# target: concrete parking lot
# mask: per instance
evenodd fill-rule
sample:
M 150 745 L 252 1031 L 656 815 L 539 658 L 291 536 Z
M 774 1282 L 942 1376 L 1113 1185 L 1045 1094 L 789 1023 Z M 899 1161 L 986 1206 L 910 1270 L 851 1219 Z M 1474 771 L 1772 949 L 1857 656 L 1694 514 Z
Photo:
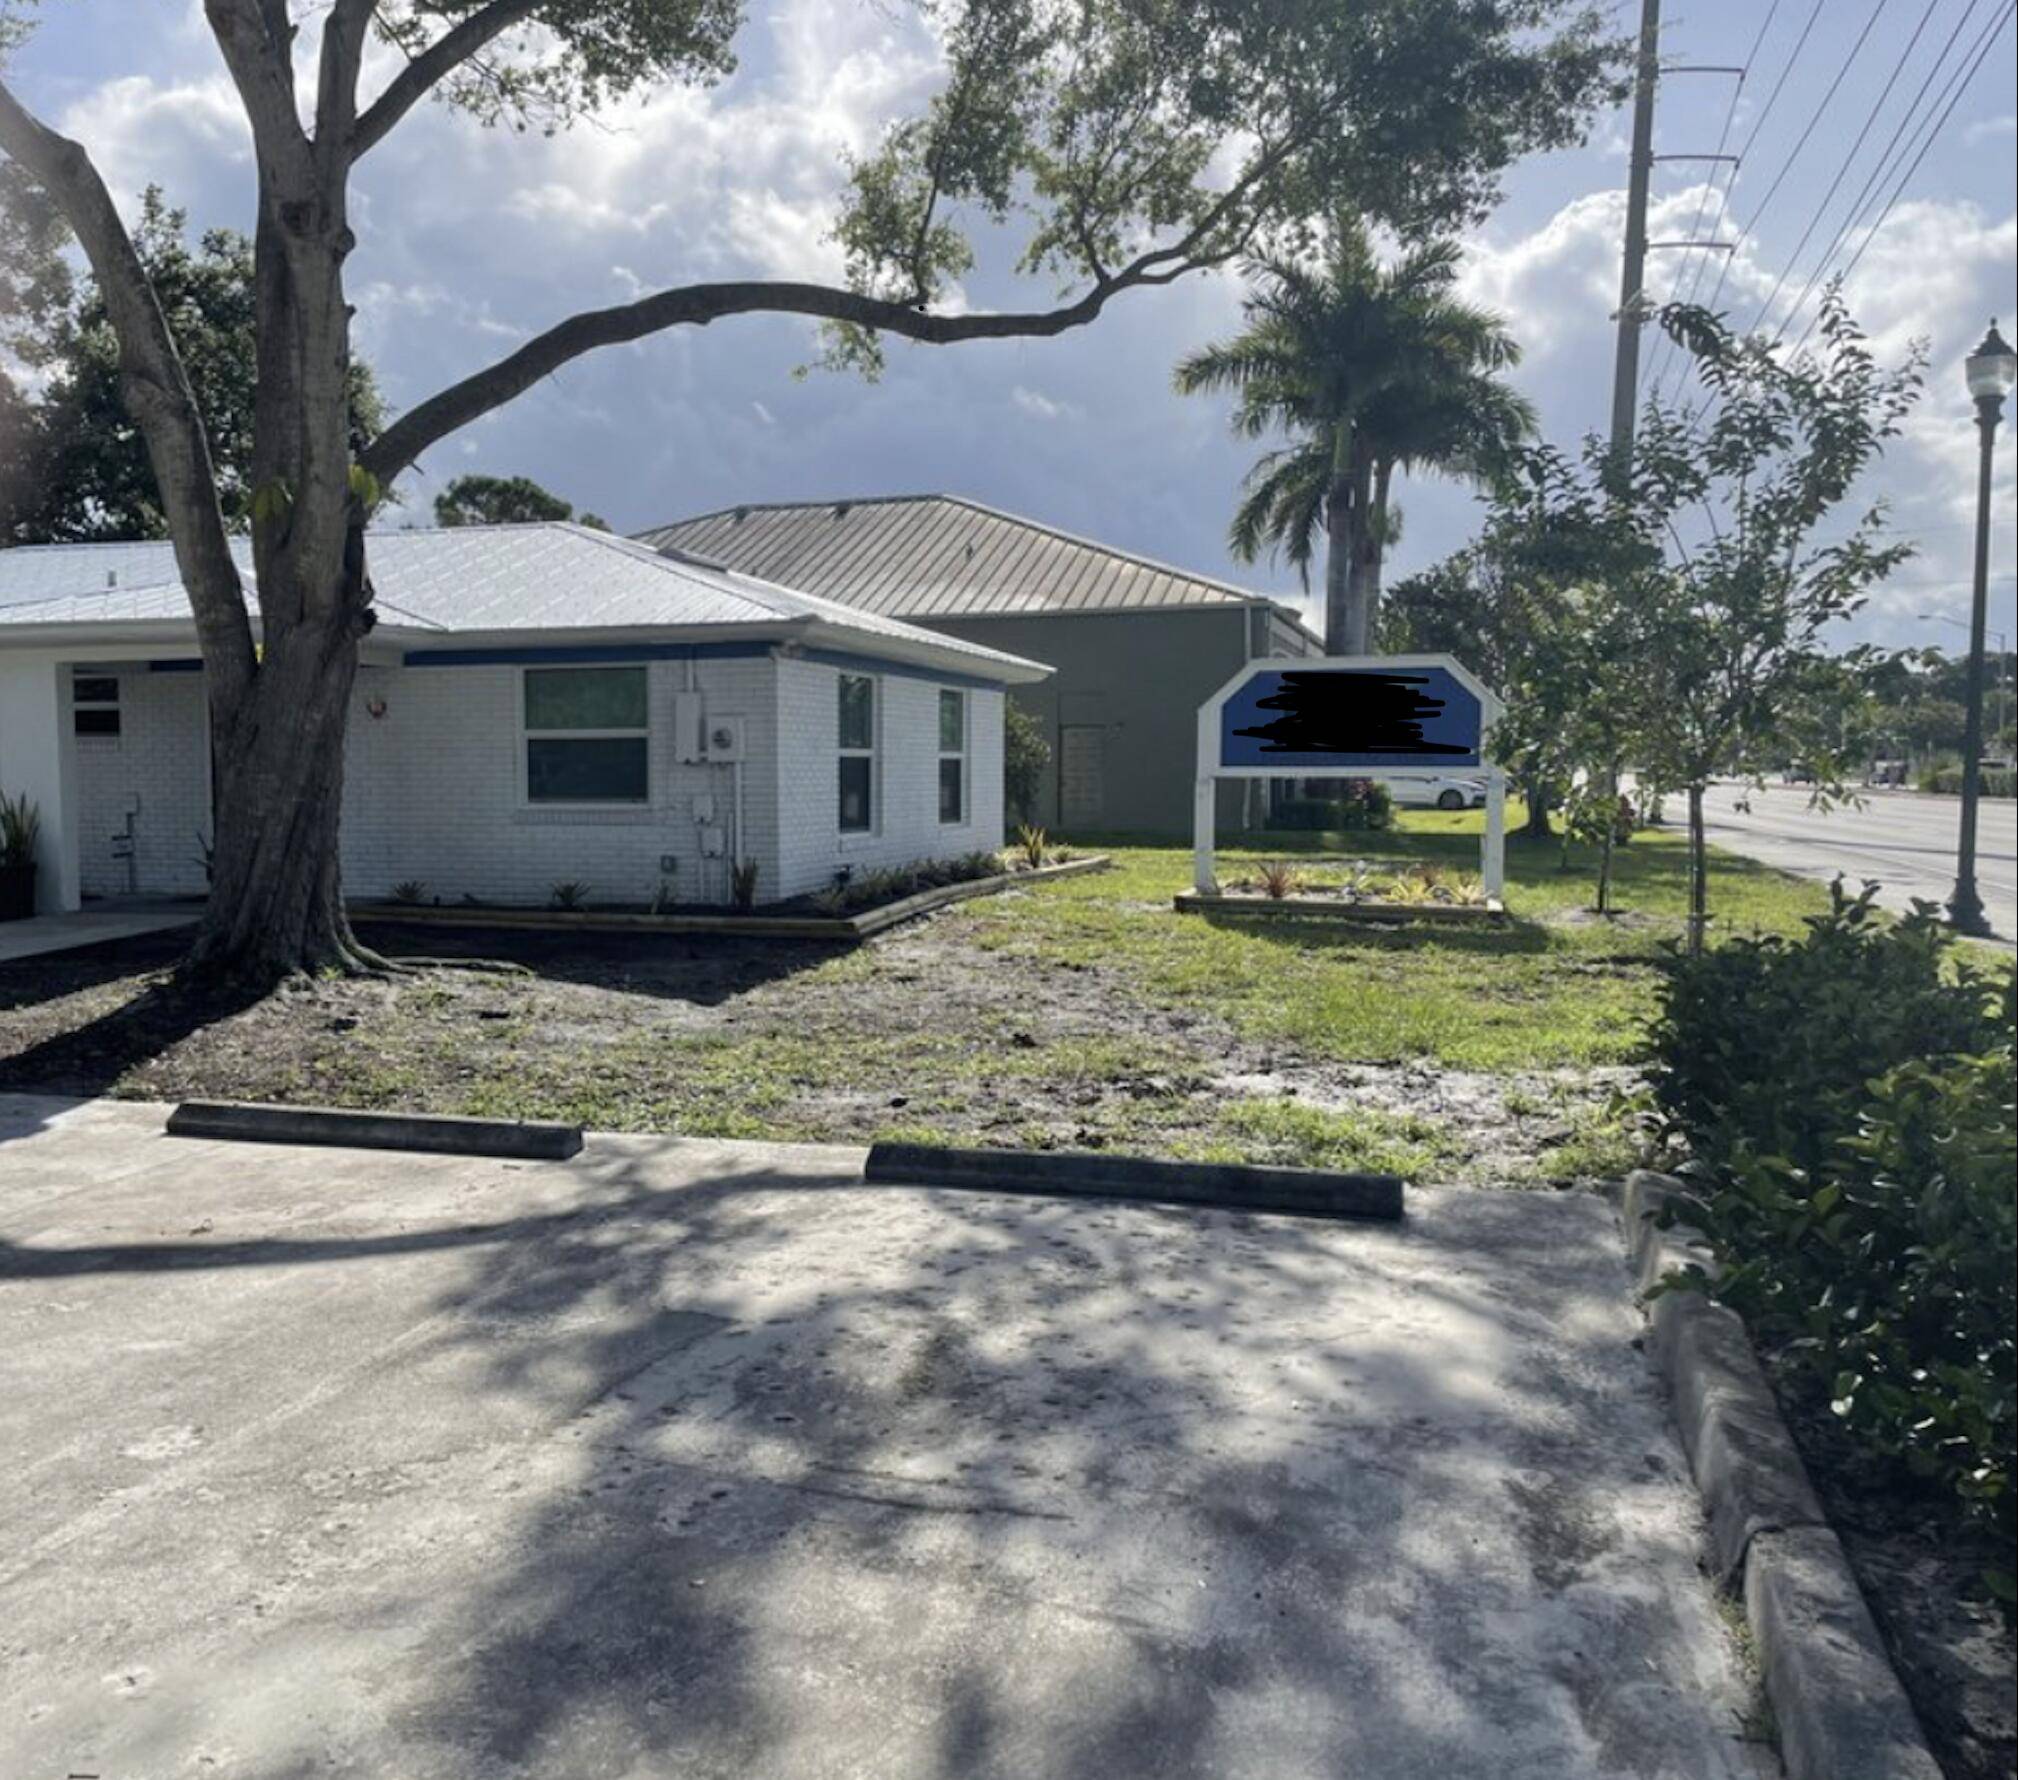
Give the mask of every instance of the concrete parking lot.
M 1419 1191 L 1402 1227 L 860 1186 L 858 1151 L 602 1138 L 564 1166 L 218 1145 L 164 1137 L 161 1107 L 0 1096 L 0 1771 L 13 1780 L 190 1776 L 1100 1776 L 1715 1780 L 1774 1771 L 1741 1732 L 1751 1688 L 1701 1573 L 1698 1503 L 1641 1353 L 1612 1208 L 1593 1196 Z

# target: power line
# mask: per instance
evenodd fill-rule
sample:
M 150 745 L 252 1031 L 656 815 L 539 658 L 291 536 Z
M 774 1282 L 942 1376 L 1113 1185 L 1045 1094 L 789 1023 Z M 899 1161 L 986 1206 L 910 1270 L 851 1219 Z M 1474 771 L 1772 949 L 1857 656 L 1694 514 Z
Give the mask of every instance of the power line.
M 1764 322 L 1806 248 L 1821 218 L 1829 208 L 1919 41 L 1943 0 L 1929 0 L 1925 11 L 1868 114 L 1854 142 L 1840 164 L 1837 172 L 1822 200 L 1812 208 L 1807 225 L 1768 297 L 1762 305 L 1748 332 L 1757 330 Z
M 1717 141 L 1716 155 L 1720 158 L 1727 147 L 1744 87 L 1759 51 L 1779 11 L 1783 0 L 1772 0 L 1766 16 L 1745 57 L 1728 102 Z M 1667 363 L 1674 350 L 1671 337 L 1662 334 L 1649 374 L 1657 400 Z M 1691 240 L 1700 239 L 1717 176 L 1714 168 L 1700 195 L 1697 212 L 1686 237 Z M 1688 296 L 1681 300 L 1690 303 L 1701 285 L 1710 256 L 1707 251 L 1697 250 Z M 1724 193 L 1719 205 L 1719 223 L 1728 212 L 1730 193 L 1735 183 L 1739 162 L 1730 162 Z M 1675 286 L 1679 289 L 1684 268 L 1676 269 Z
M 1777 342 L 1834 262 L 1838 250 L 1864 221 L 1872 200 L 1883 188 L 1910 149 L 1926 119 L 1919 109 L 1947 65 L 1949 56 L 1976 15 L 1979 0 L 1969 0 L 1931 64 L 1846 214 L 1789 311 L 1788 317 L 1775 337 Z M 1965 64 L 1972 50 L 1964 48 L 1961 59 Z M 1937 93 L 1932 106 L 1939 107 L 1942 95 Z
M 1803 51 L 1822 12 L 1826 0 L 1817 0 L 1775 85 L 1739 154 L 1741 164 L 1747 159 Z M 1762 204 L 1749 223 L 1742 226 L 1733 241 L 1731 252 L 1723 256 L 1723 265 L 1710 297 L 1703 307 L 1713 312 L 1739 251 L 1764 208 Z
M 1994 18 L 1958 81 L 1951 82 L 1952 92 L 1878 216 L 1842 271 L 1841 276 L 1846 281 L 1882 227 L 1967 90 L 1988 54 L 2018 9 L 2018 0 L 2014 0 Z M 1797 353 L 1812 334 L 1820 315 L 1811 320 L 1793 347 Z

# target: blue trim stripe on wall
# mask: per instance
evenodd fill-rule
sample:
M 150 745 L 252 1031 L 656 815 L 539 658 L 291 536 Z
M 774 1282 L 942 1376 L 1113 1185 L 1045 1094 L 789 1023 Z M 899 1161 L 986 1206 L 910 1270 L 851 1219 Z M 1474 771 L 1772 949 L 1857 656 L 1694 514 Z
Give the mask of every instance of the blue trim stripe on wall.
M 686 644 L 618 644 L 415 650 L 405 652 L 402 664 L 413 669 L 507 665 L 611 664 L 668 660 L 752 659 L 769 656 L 776 645 L 766 642 L 715 642 Z M 1000 682 L 878 657 L 839 651 L 807 649 L 797 659 L 846 671 L 910 678 L 945 686 L 981 690 L 1000 690 Z
M 946 686 L 979 690 L 1001 690 L 1000 682 L 869 656 L 807 648 L 799 659 L 849 672 L 872 672 L 889 676 L 909 678 Z
M 406 651 L 402 664 L 413 668 L 535 664 L 622 663 L 670 660 L 745 659 L 766 657 L 774 646 L 766 642 L 717 642 L 682 644 L 615 644 L 560 646 L 497 647 Z

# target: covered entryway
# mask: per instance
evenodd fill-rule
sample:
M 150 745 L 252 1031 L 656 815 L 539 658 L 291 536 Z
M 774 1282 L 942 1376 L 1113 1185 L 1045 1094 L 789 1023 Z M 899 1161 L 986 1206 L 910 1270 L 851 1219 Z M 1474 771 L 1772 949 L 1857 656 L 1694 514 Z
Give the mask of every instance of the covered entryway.
M 199 898 L 207 892 L 206 856 L 212 824 L 210 754 L 203 677 L 194 656 L 95 658 L 74 648 L 10 651 L 0 658 L 0 787 L 31 802 L 38 815 L 36 910 L 46 915 L 76 910 L 84 903 L 134 898 Z
M 71 733 L 76 755 L 80 886 L 84 900 L 205 895 L 208 886 L 205 859 L 211 836 L 210 753 L 203 676 L 182 662 L 81 663 L 70 668 Z

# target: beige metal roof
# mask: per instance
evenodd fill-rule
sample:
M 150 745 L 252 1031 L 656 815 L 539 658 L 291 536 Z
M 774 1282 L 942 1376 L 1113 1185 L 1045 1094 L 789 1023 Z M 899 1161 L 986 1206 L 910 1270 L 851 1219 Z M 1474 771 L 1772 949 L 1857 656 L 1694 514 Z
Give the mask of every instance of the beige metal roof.
M 1234 585 L 1119 550 L 957 496 L 919 495 L 824 502 L 740 506 L 640 532 L 640 542 L 679 550 L 870 612 L 915 621 L 966 616 L 1129 611 L 1176 607 L 1216 607 L 1278 603 Z

